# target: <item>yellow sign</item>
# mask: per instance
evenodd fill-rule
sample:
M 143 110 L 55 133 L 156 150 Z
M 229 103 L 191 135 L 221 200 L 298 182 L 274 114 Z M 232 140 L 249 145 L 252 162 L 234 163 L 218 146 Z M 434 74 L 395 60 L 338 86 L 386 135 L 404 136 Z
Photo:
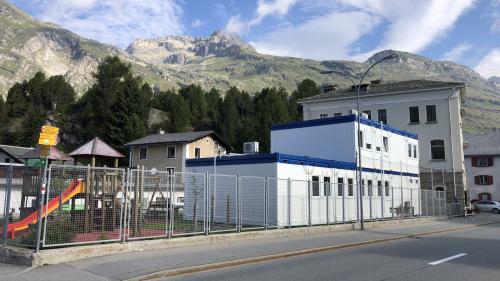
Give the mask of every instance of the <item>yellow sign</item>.
M 60 128 L 51 126 L 45 125 L 41 127 L 41 133 L 49 134 L 58 135 L 59 131 L 59 129 Z
M 47 146 L 56 145 L 59 131 L 59 128 L 51 126 L 45 125 L 43 126 L 42 126 L 38 144 Z
M 50 147 L 45 145 L 43 145 L 41 146 L 40 157 L 46 157 L 50 156 Z

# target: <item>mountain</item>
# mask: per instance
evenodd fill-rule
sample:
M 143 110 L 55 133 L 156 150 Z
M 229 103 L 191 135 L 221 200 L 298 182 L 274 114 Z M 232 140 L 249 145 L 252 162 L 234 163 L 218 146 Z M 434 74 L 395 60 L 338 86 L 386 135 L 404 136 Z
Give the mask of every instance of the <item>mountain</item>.
M 206 89 L 213 87 L 224 90 L 234 86 L 252 93 L 260 90 L 265 87 L 283 87 L 290 91 L 295 89 L 297 83 L 307 78 L 314 80 L 319 84 L 336 84 L 341 87 L 347 87 L 351 82 L 340 75 L 322 75 L 319 70 L 340 69 L 353 76 L 360 76 L 372 62 L 389 54 L 397 53 L 399 58 L 385 62 L 372 69 L 365 80 L 382 79 L 389 82 L 405 80 L 422 79 L 461 81 L 467 84 L 467 101 L 465 107 L 464 130 L 471 133 L 483 131 L 499 126 L 497 120 L 500 120 L 500 83 L 494 77 L 488 81 L 468 67 L 447 61 L 435 61 L 425 57 L 409 53 L 390 50 L 379 52 L 362 63 L 338 60 L 322 61 L 259 54 L 253 47 L 236 36 L 218 30 L 208 37 L 200 38 L 185 36 L 168 36 L 152 39 L 139 39 L 134 42 L 124 51 L 114 47 L 81 37 L 56 25 L 37 21 L 4 0 L 0 0 L 0 82 L 0 93 L 5 95 L 10 86 L 16 82 L 32 77 L 36 71 L 43 70 L 47 75 L 63 74 L 81 95 L 92 82 L 92 74 L 101 60 L 108 55 L 116 55 L 131 64 L 134 72 L 143 76 L 146 81 L 162 89 L 193 84 L 199 84 Z

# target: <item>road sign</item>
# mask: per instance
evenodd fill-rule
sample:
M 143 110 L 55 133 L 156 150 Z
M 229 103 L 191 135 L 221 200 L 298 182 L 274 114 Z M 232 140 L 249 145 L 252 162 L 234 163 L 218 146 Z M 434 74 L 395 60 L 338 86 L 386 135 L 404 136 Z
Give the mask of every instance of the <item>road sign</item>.
M 45 159 L 27 159 L 26 164 L 27 166 L 32 167 L 45 167 Z
M 50 146 L 42 145 L 40 148 L 40 157 L 49 157 L 50 155 Z
M 48 146 L 52 146 L 57 144 L 57 140 L 59 131 L 59 128 L 51 126 L 45 125 L 43 126 L 42 126 L 38 144 Z
M 42 125 L 41 132 L 43 133 L 55 135 L 58 135 L 59 131 L 59 129 L 60 128 L 51 126 L 45 125 L 43 127 Z

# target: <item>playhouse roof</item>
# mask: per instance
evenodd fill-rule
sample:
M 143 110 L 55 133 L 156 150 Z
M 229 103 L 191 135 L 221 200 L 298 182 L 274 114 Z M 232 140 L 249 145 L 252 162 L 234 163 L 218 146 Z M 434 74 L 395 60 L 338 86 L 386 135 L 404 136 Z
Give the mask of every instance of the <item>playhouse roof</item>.
M 69 154 L 71 156 L 99 156 L 103 157 L 122 158 L 126 157 L 96 136 L 95 138 L 81 146 Z
M 50 160 L 65 161 L 69 161 L 73 159 L 67 155 L 63 152 L 58 149 L 54 146 L 50 146 L 50 148 L 48 158 Z M 41 156 L 41 146 L 37 146 L 36 148 L 32 149 L 21 156 L 20 158 L 25 159 L 34 159 L 43 158 L 43 156 Z

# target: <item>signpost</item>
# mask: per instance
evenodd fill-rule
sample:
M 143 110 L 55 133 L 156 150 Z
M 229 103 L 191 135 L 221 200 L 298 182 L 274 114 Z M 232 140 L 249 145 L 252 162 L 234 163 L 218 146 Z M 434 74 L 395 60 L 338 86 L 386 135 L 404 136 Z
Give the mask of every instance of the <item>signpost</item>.
M 42 159 L 28 159 L 27 165 L 30 166 L 30 160 L 31 160 L 31 165 L 37 167 L 44 167 L 42 186 L 40 192 L 38 217 L 36 243 L 36 252 L 38 252 L 40 247 L 41 229 L 42 223 L 43 203 L 46 191 L 47 178 L 47 174 L 48 156 L 50 156 L 50 146 L 57 145 L 58 140 L 59 128 L 47 125 L 43 125 L 41 129 L 38 143 L 41 147 L 40 154 L 40 158 L 45 157 Z

